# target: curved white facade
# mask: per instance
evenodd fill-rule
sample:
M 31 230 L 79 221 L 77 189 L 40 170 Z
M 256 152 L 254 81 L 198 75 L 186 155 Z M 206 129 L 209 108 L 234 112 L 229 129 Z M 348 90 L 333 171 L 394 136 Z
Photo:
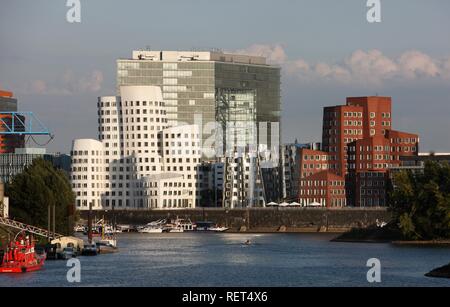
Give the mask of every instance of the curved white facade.
M 76 195 L 77 207 L 84 210 L 89 209 L 89 204 L 92 204 L 93 209 L 102 209 L 101 198 L 105 190 L 105 175 L 104 150 L 102 142 L 90 139 L 79 139 L 73 141 L 72 152 L 72 183 L 73 189 Z
M 100 141 L 92 140 L 75 140 L 73 144 L 73 155 L 72 184 L 77 197 L 77 208 L 81 210 L 88 209 L 91 202 L 94 209 L 139 209 L 196 207 L 196 185 L 198 166 L 200 162 L 200 144 L 198 126 L 184 126 L 168 128 L 166 110 L 160 87 L 153 86 L 124 86 L 120 88 L 121 96 L 105 96 L 98 99 L 99 126 L 98 131 Z M 170 202 L 164 202 L 164 195 L 168 200 L 170 192 Z M 165 173 L 171 173 L 169 177 L 164 177 Z M 179 197 L 176 201 L 173 196 Z

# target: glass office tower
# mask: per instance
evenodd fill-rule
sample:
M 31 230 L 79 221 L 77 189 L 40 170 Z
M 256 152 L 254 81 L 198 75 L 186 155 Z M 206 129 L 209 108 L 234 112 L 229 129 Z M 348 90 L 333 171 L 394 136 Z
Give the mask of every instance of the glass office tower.
M 161 87 L 163 92 L 163 98 L 167 106 L 168 123 L 173 126 L 183 124 L 201 124 L 203 128 L 202 139 L 204 152 L 211 151 L 218 152 L 207 140 L 214 137 L 218 143 L 226 139 L 216 130 L 218 126 L 222 128 L 227 125 L 224 121 L 232 121 L 231 126 L 235 125 L 239 127 L 246 121 L 256 122 L 256 136 L 246 128 L 244 138 L 249 141 L 257 140 L 257 145 L 278 146 L 280 138 L 280 67 L 267 65 L 264 57 L 197 51 L 133 51 L 132 59 L 118 59 L 117 64 L 117 87 L 124 85 L 156 85 Z M 228 105 L 233 109 L 228 112 L 224 108 L 224 97 L 228 98 Z M 272 132 L 272 126 L 277 128 Z M 250 109 L 247 113 L 244 108 Z

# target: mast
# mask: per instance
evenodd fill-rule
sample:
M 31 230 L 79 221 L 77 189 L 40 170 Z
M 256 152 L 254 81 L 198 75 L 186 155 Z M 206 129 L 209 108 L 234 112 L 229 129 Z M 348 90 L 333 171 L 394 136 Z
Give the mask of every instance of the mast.
M 92 209 L 92 202 L 89 203 L 88 220 L 88 241 L 91 245 L 92 241 Z

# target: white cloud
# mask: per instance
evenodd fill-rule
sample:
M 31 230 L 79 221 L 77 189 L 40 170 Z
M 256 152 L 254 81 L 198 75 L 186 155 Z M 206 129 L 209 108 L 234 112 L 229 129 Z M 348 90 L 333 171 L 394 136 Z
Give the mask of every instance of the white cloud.
M 425 54 L 418 51 L 407 51 L 401 55 L 398 61 L 401 72 L 404 77 L 409 79 L 413 79 L 421 76 L 430 77 L 435 77 L 439 75 L 440 71 L 437 65 L 437 61 L 433 59 L 429 56 Z
M 383 55 L 381 51 L 377 50 L 372 50 L 365 52 L 361 50 L 356 50 L 350 57 L 345 60 L 345 67 L 350 73 L 353 79 L 360 80 L 371 83 L 379 83 L 381 80 L 392 77 L 398 70 L 398 68 L 394 61 Z
M 92 71 L 89 76 L 83 76 L 78 79 L 70 69 L 64 75 L 64 83 L 67 87 L 72 93 L 79 92 L 83 93 L 92 92 L 98 92 L 101 88 L 103 81 L 103 75 L 100 71 L 96 70 Z
M 231 53 L 244 54 L 258 56 L 262 56 L 266 57 L 268 63 L 273 64 L 280 65 L 285 63 L 287 59 L 287 56 L 285 52 L 283 47 L 279 44 L 270 45 L 260 44 L 253 44 L 247 48 L 239 50 L 233 51 Z
M 27 94 L 50 95 L 61 96 L 77 94 L 92 93 L 100 91 L 104 78 L 102 72 L 96 69 L 86 76 L 78 76 L 71 70 L 67 70 L 58 80 L 54 80 L 49 82 L 41 79 L 33 80 L 22 89 L 18 91 Z
M 443 60 L 433 58 L 426 54 L 416 50 L 409 50 L 396 57 L 390 57 L 384 54 L 379 50 L 375 49 L 366 51 L 362 50 L 356 50 L 347 57 L 336 63 L 316 62 L 309 62 L 303 58 L 295 59 L 288 59 L 284 48 L 279 44 L 266 45 L 262 44 L 256 44 L 246 48 L 235 52 L 254 55 L 259 55 L 267 57 L 269 63 L 281 65 L 285 73 L 302 81 L 314 81 L 329 80 L 340 83 L 351 84 L 363 84 L 377 86 L 382 86 L 385 82 L 394 81 L 406 82 L 417 79 L 432 78 L 450 79 L 450 58 Z

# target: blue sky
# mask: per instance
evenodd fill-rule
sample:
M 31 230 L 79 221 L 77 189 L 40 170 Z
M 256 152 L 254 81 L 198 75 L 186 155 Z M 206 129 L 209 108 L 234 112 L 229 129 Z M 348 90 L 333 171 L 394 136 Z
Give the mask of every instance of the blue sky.
M 450 26 L 450 2 L 446 0 L 410 0 L 382 1 L 382 23 L 370 25 L 366 20 L 366 0 L 277 0 L 229 0 L 225 1 L 205 0 L 174 0 L 156 1 L 134 0 L 81 0 L 81 24 L 70 24 L 65 20 L 67 9 L 65 0 L 0 0 L 0 87 L 16 92 L 21 111 L 34 111 L 55 134 L 55 140 L 47 147 L 52 151 L 68 152 L 73 138 L 96 137 L 96 96 L 115 94 L 115 59 L 130 56 L 132 50 L 149 46 L 153 49 L 167 49 L 218 48 L 231 51 L 241 50 L 251 53 L 266 55 L 273 63 L 282 66 L 282 93 L 283 111 L 282 130 L 284 141 L 299 140 L 308 141 L 321 140 L 322 106 L 344 103 L 347 96 L 376 95 L 393 96 L 394 129 L 420 133 L 423 151 L 450 151 Z

